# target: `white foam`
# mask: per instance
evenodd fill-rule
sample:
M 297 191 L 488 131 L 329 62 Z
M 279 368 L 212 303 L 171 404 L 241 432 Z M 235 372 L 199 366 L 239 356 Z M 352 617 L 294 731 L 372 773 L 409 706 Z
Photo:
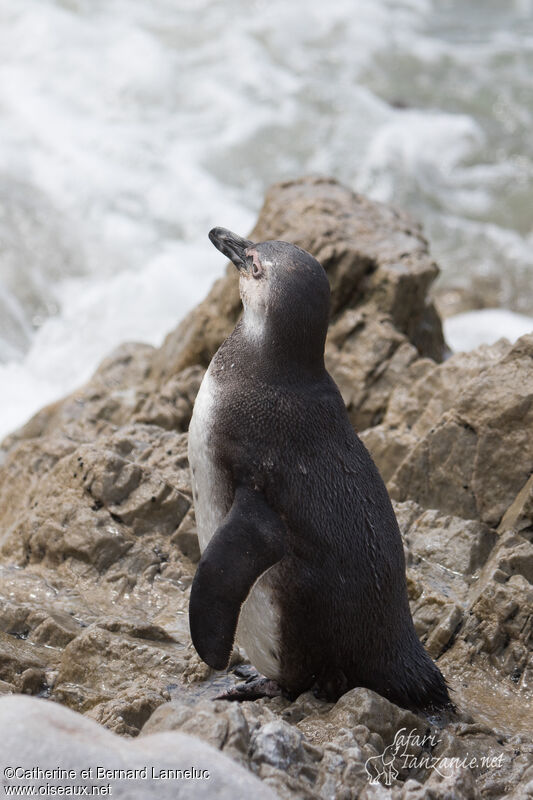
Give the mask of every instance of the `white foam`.
M 178 320 L 204 296 L 211 285 L 213 273 L 223 268 L 215 250 L 207 242 L 204 246 L 174 245 L 150 261 L 143 270 L 135 272 L 125 270 L 110 278 L 77 278 L 63 283 L 59 292 L 61 312 L 47 319 L 35 335 L 31 347 L 23 360 L 0 364 L 0 383 L 1 391 L 0 438 L 25 420 L 43 405 L 60 397 L 85 381 L 114 346 L 124 341 L 139 341 L 159 345 L 167 332 L 175 326 Z
M 443 321 L 443 326 L 445 338 L 451 349 L 456 352 L 468 351 L 484 344 L 493 344 L 501 338 L 506 338 L 512 343 L 522 336 L 533 332 L 533 318 L 503 309 L 497 308 L 489 308 L 480 310 L 471 311 L 452 316 Z
M 431 194 L 438 190 L 440 198 L 456 210 L 458 204 L 470 204 L 469 210 L 478 212 L 486 207 L 485 194 L 474 188 L 468 193 L 458 180 L 457 171 L 462 163 L 483 144 L 483 132 L 470 116 L 427 111 L 406 110 L 401 115 L 389 113 L 389 119 L 378 130 L 370 143 L 360 174 L 360 188 L 372 193 L 375 198 L 389 202 L 396 194 L 400 174 L 404 193 L 412 192 L 415 188 L 421 194 Z
M 530 209 L 533 198 L 531 111 L 523 101 L 529 86 L 528 0 L 519 0 L 503 12 L 494 6 L 484 9 L 483 30 L 471 25 L 471 9 L 432 0 L 310 0 L 303 6 L 281 0 L 194 0 L 38 0 L 0 3 L 0 184 L 7 217 L 0 216 L 0 289 L 2 308 L 0 359 L 12 359 L 0 367 L 0 434 L 23 422 L 30 413 L 86 378 L 104 354 L 126 337 L 157 342 L 202 295 L 224 265 L 205 239 L 208 229 L 219 224 L 246 235 L 250 229 L 270 183 L 314 171 L 333 174 L 346 183 L 411 210 L 423 223 L 445 275 L 487 275 L 502 284 L 501 302 L 529 314 L 533 293 L 528 275 L 533 267 Z

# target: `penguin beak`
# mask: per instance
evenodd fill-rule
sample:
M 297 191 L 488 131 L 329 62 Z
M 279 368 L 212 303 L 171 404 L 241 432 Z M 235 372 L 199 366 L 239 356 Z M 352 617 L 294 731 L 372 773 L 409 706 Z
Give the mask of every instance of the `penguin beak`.
M 209 232 L 209 238 L 216 248 L 232 261 L 239 271 L 247 272 L 248 267 L 245 252 L 248 248 L 253 246 L 253 242 L 243 238 L 232 232 L 224 228 L 216 227 Z

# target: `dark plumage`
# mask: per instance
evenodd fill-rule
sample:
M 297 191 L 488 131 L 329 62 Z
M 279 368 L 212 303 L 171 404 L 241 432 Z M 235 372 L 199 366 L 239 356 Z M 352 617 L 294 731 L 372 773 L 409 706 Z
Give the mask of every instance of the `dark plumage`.
M 218 481 L 225 485 L 218 501 L 218 529 L 205 549 L 191 593 L 191 632 L 199 653 L 217 669 L 227 665 L 241 605 L 257 578 L 269 569 L 263 579 L 279 605 L 279 641 L 271 647 L 280 669 L 274 677 L 285 690 L 297 693 L 313 687 L 330 700 L 356 685 L 371 688 L 397 704 L 414 709 L 435 709 L 450 705 L 446 682 L 416 636 L 408 604 L 403 548 L 397 523 L 385 485 L 372 459 L 351 426 L 339 390 L 325 369 L 323 355 L 329 315 L 329 285 L 323 267 L 305 251 L 282 241 L 254 244 L 219 228 L 210 234 L 213 241 L 240 268 L 245 315 L 214 357 L 209 371 L 216 398 L 209 428 L 209 446 Z M 197 457 L 190 458 L 193 469 L 202 469 Z M 193 440 L 199 436 L 191 425 Z

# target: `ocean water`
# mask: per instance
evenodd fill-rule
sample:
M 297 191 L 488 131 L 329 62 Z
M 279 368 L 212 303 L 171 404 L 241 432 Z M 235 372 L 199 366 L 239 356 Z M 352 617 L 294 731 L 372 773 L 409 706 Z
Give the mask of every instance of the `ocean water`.
M 225 265 L 205 236 L 210 227 L 220 224 L 245 234 L 253 224 L 267 186 L 274 181 L 311 172 L 330 173 L 359 191 L 410 210 L 423 224 L 443 272 L 442 283 L 487 291 L 501 307 L 527 316 L 533 313 L 533 94 L 533 0 L 271 0 L 0 0 L 0 436 L 20 424 L 35 410 L 83 382 L 110 348 L 127 339 L 160 343 L 165 333 L 203 296 Z M 514 335 L 509 315 L 493 320 L 502 335 Z M 475 339 L 465 332 L 455 345 L 469 347 Z

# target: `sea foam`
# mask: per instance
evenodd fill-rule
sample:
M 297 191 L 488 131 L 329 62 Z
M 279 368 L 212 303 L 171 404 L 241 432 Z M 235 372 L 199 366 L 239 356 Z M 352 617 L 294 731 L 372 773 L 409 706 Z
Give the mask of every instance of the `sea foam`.
M 515 3 L 503 13 L 482 3 L 442 4 L 435 0 L 311 0 L 303 5 L 283 1 L 145 0 L 21 0 L 0 5 L 0 203 L 0 435 L 20 424 L 38 408 L 84 381 L 107 352 L 126 338 L 157 343 L 205 293 L 224 267 L 205 237 L 211 227 L 221 224 L 245 235 L 252 226 L 270 183 L 310 172 L 330 173 L 355 189 L 412 211 L 423 223 L 446 282 L 466 285 L 476 276 L 496 283 L 501 302 L 518 312 L 531 313 L 533 255 L 530 210 L 533 203 L 533 143 L 529 134 L 533 115 L 522 99 L 529 88 L 533 30 L 526 3 Z

